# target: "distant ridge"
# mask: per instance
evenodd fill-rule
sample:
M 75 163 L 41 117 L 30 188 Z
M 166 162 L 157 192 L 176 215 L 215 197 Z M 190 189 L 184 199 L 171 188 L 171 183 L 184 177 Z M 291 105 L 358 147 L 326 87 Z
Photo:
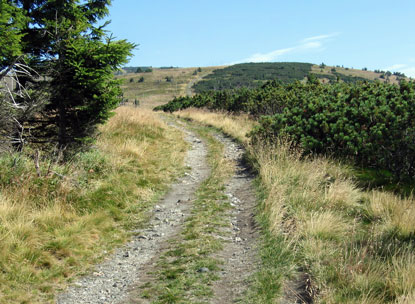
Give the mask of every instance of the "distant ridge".
M 372 81 L 377 80 L 384 82 L 398 83 L 401 78 L 405 78 L 404 74 L 379 71 L 373 72 L 366 69 L 360 70 L 347 68 L 338 66 L 334 67 L 323 64 L 317 65 L 309 63 L 287 62 L 275 62 L 271 63 L 248 63 L 238 64 L 215 70 L 193 86 L 194 91 L 198 93 L 211 90 L 219 90 L 232 89 L 244 87 L 249 88 L 254 88 L 259 87 L 269 80 L 278 80 L 284 83 L 288 83 L 305 80 L 309 74 L 313 74 L 323 82 L 332 82 L 339 81 L 351 83 L 359 81 Z

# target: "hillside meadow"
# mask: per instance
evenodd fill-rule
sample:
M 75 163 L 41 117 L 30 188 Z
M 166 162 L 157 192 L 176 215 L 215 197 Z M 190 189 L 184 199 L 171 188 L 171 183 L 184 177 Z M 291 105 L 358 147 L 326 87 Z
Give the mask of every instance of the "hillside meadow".
M 122 88 L 125 100 L 132 104 L 134 103 L 134 100 L 138 100 L 141 106 L 142 107 L 150 109 L 155 106 L 163 104 L 177 96 L 185 96 L 188 84 L 193 80 L 207 75 L 220 67 L 204 67 L 200 72 L 194 73 L 199 68 L 195 67 L 193 68 L 152 68 L 152 72 L 130 73 L 116 76 L 116 79 L 122 79 L 123 81 Z M 142 78 L 141 82 L 138 81 Z

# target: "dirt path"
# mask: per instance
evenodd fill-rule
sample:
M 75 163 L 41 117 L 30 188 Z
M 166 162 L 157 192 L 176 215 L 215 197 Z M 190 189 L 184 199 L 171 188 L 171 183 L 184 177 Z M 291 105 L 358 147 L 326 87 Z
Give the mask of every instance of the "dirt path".
M 207 71 L 209 72 L 203 71 L 199 74 L 189 82 L 186 86 L 185 92 L 187 97 L 188 95 L 189 97 L 193 96 L 195 94 L 192 89 L 193 85 L 198 82 L 202 80 L 202 78 L 203 78 L 208 75 L 214 72 L 212 71 Z M 218 68 L 220 68 L 219 66 Z
M 198 76 L 191 80 L 186 86 L 186 95 L 190 97 L 194 95 L 193 94 L 192 88 L 194 84 L 202 79 L 205 75 L 198 75 Z
M 153 218 L 146 229 L 134 231 L 134 235 L 129 243 L 119 249 L 104 262 L 96 267 L 95 271 L 90 275 L 82 278 L 74 284 L 64 293 L 58 296 L 57 304 L 107 303 L 150 303 L 138 295 L 137 286 L 141 285 L 148 280 L 148 273 L 157 267 L 157 261 L 162 253 L 171 245 L 169 241 L 178 236 L 183 229 L 184 223 L 190 215 L 195 192 L 201 184 L 209 175 L 210 170 L 206 162 L 207 148 L 204 142 L 196 135 L 184 127 L 180 126 L 191 146 L 186 159 L 186 165 L 192 169 L 188 174 L 172 186 L 171 190 L 161 202 L 155 206 Z M 227 236 L 223 241 L 223 250 L 217 253 L 214 258 L 220 259 L 223 263 L 218 274 L 218 280 L 212 285 L 213 293 L 210 303 L 232 303 L 241 298 L 246 287 L 249 275 L 255 271 L 256 258 L 256 234 L 253 219 L 253 210 L 255 203 L 255 199 L 252 188 L 252 177 L 242 163 L 243 149 L 230 139 L 220 135 L 215 136 L 225 147 L 225 157 L 237 163 L 236 171 L 227 184 L 224 193 L 228 198 L 232 207 L 224 216 L 227 223 L 223 229 Z

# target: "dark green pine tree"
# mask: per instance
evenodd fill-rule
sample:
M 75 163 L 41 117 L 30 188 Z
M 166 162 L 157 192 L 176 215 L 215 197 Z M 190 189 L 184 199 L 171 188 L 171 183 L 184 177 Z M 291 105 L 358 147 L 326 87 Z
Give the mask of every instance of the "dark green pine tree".
M 101 27 L 96 24 L 108 14 L 109 0 L 90 0 L 86 1 L 72 0 L 16 0 L 16 6 L 24 9 L 29 19 L 24 32 L 24 50 L 29 56 L 31 66 L 45 77 L 49 85 L 50 100 L 40 114 L 37 122 L 33 122 L 33 133 L 40 142 L 58 143 L 59 147 L 75 147 L 81 145 L 92 138 L 97 125 L 106 121 L 111 115 L 113 109 L 120 103 L 122 94 L 119 84 L 113 77 L 113 72 L 122 65 L 126 63 L 135 45 L 124 40 L 115 40 L 107 36 L 105 29 L 106 22 Z

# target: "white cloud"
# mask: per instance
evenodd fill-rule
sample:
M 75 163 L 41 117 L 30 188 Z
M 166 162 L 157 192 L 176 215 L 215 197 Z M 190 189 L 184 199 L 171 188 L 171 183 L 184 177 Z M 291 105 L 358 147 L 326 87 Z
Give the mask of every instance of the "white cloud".
M 267 53 L 258 53 L 254 54 L 247 58 L 241 61 L 242 62 L 266 62 L 275 60 L 282 55 L 292 52 L 296 48 L 286 48 L 284 49 L 280 49 Z
M 309 49 L 318 48 L 322 47 L 322 43 L 321 42 L 317 42 L 313 41 L 315 42 L 310 42 L 304 43 L 304 44 L 299 46 L 298 48 L 301 49 L 301 48 L 304 49 Z
M 323 40 L 334 37 L 339 35 L 341 33 L 333 33 L 331 34 L 321 35 L 309 37 L 302 40 L 302 42 L 316 41 Z
M 303 51 L 312 49 L 319 50 L 323 50 L 323 42 L 324 40 L 338 35 L 338 33 L 334 33 L 332 34 L 315 36 L 306 38 L 301 40 L 300 44 L 292 47 L 280 49 L 265 53 L 256 53 L 242 60 L 228 64 L 230 65 L 239 63 L 250 62 L 265 62 L 276 61 L 280 56 L 284 55 L 298 51 Z

